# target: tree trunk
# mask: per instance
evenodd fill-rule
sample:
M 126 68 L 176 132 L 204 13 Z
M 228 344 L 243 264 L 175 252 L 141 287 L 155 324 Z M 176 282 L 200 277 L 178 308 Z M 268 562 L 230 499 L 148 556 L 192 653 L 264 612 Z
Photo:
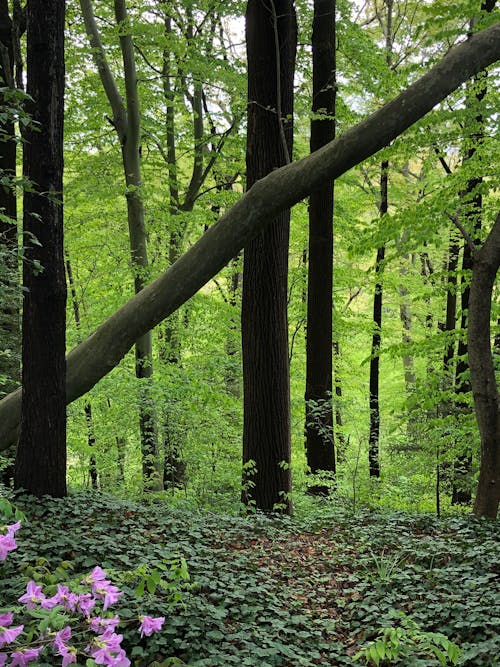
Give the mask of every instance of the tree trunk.
M 25 191 L 23 209 L 25 255 L 23 265 L 23 282 L 25 289 L 23 306 L 22 373 L 22 410 L 21 433 L 16 457 L 15 486 L 37 496 L 47 495 L 66 496 L 66 373 L 65 350 L 66 287 L 63 248 L 63 218 L 62 195 L 64 99 L 64 34 L 65 0 L 29 0 L 27 19 L 27 92 L 35 102 L 30 105 L 34 124 L 27 129 L 24 150 L 24 174 L 33 184 L 32 191 Z
M 81 340 L 81 326 L 80 307 L 77 295 L 70 257 L 67 250 L 65 251 L 66 259 L 65 263 L 67 276 L 67 281 L 69 286 L 75 321 L 75 325 L 77 333 L 77 339 L 80 344 Z M 87 444 L 92 451 L 96 443 L 92 417 L 92 409 L 90 401 L 86 401 L 84 407 L 85 419 L 87 427 Z M 95 453 L 91 453 L 89 460 L 89 472 L 92 488 L 97 489 L 98 485 L 98 478 L 97 465 Z
M 491 331 L 490 324 L 492 291 L 500 264 L 500 212 L 489 235 L 482 248 L 474 256 L 469 304 L 468 349 L 472 389 L 476 414 L 481 440 L 481 458 L 479 482 L 473 511 L 477 516 L 496 517 L 500 500 L 500 399 L 495 374 L 491 344 Z
M 16 155 L 15 124 L 8 118 L 13 102 L 8 100 L 5 94 L 0 91 L 0 113 L 7 113 L 7 120 L 0 122 L 0 176 L 7 181 L 7 185 L 0 186 L 0 213 L 8 219 L 0 219 L 0 287 L 1 291 L 0 310 L 0 399 L 13 390 L 21 383 L 20 370 L 21 346 L 20 319 L 20 296 L 18 267 L 17 210 L 16 190 L 12 182 L 16 175 Z M 15 86 L 14 70 L 15 58 L 16 27 L 11 19 L 7 0 L 0 0 L 0 87 L 13 90 Z M 1 471 L 1 480 L 6 486 L 10 486 L 14 474 L 15 444 L 4 454 L 12 461 Z
M 243 462 L 244 468 L 243 501 L 260 509 L 291 511 L 290 438 L 290 414 L 287 301 L 288 249 L 290 212 L 286 208 L 277 215 L 269 215 L 270 225 L 245 246 L 244 257 L 242 306 L 242 337 L 244 404 Z M 295 13 L 292 0 L 249 0 L 247 5 L 246 26 L 248 69 L 247 183 L 248 190 L 260 179 L 277 167 L 289 162 L 292 145 L 293 82 L 296 45 L 296 28 Z
M 308 195 L 325 180 L 335 179 L 385 146 L 429 111 L 466 80 L 485 67 L 500 59 L 500 23 L 475 34 L 471 39 L 451 49 L 443 59 L 415 83 L 364 121 L 348 130 L 325 147 L 290 165 L 274 170 L 258 182 L 172 266 L 161 276 L 126 303 L 111 316 L 88 338 L 68 354 L 68 401 L 72 401 L 85 393 L 116 366 L 133 345 L 136 339 L 163 320 L 198 291 L 232 259 L 250 241 L 266 228 L 276 216 Z M 0 401 L 0 449 L 4 449 L 17 437 L 21 405 L 21 391 L 17 390 Z
M 130 251 L 134 277 L 134 287 L 136 295 L 145 287 L 149 264 L 147 252 L 147 240 L 142 189 L 140 143 L 141 137 L 140 118 L 134 45 L 129 31 L 128 18 L 125 0 L 114 0 L 115 17 L 120 29 L 119 35 L 125 79 L 126 107 L 119 92 L 108 64 L 95 21 L 91 0 L 80 0 L 86 31 L 93 49 L 92 54 L 113 113 L 112 123 L 120 140 L 124 173 L 127 188 L 126 195 Z M 138 400 L 144 490 L 160 489 L 161 485 L 158 464 L 158 430 L 152 388 L 152 334 L 149 330 L 142 333 L 135 341 L 135 373 L 139 381 Z
M 369 469 L 370 477 L 380 478 L 380 456 L 379 452 L 380 424 L 379 392 L 381 331 L 382 323 L 382 307 L 383 289 L 380 277 L 385 256 L 385 246 L 380 246 L 377 251 L 375 266 L 375 271 L 377 278 L 374 295 L 373 310 L 373 324 L 374 328 L 372 336 L 369 379 L 369 407 L 370 413 L 369 436 Z M 382 171 L 381 185 L 383 189 L 383 182 L 387 183 L 387 171 Z M 384 200 L 382 197 L 381 212 Z
M 0 111 L 6 115 L 6 121 L 0 121 L 1 136 L 0 141 L 0 174 L 6 185 L 0 185 L 0 214 L 10 220 L 0 219 L 0 285 L 2 292 L 2 298 L 0 302 L 0 398 L 20 385 L 20 329 L 17 223 L 16 191 L 13 182 L 16 175 L 16 154 L 15 125 L 9 113 L 14 103 L 0 89 Z M 7 0 L 0 0 L 0 87 L 11 90 L 15 89 L 14 74 L 14 27 L 11 19 Z
M 333 295 L 333 229 L 334 181 L 326 181 L 321 187 L 312 192 L 309 201 L 308 295 L 307 301 L 306 356 L 306 389 L 305 393 L 306 409 L 305 428 L 307 464 L 312 473 L 323 471 L 335 476 L 335 454 L 332 407 L 332 321 Z M 313 95 L 310 148 L 314 152 L 335 138 L 336 63 L 335 0 L 315 0 L 312 39 L 313 77 Z M 329 494 L 329 484 L 314 484 L 308 488 L 310 493 Z
M 470 147 L 466 154 L 466 160 L 470 160 L 483 142 L 484 136 L 484 123 L 481 105 L 487 90 L 487 72 L 483 71 L 474 79 L 475 91 L 470 90 L 468 85 L 466 106 L 473 117 L 468 119 L 466 127 Z M 472 497 L 472 450 L 470 445 L 466 445 L 459 454 L 454 463 L 454 472 L 452 496 L 452 504 L 470 505 Z M 469 179 L 462 197 L 466 207 L 465 217 L 469 222 L 468 228 L 473 232 L 473 238 L 477 238 L 481 229 L 482 203 L 481 187 L 483 179 L 481 174 Z M 470 383 L 465 377 L 469 367 L 468 360 L 468 352 L 466 339 L 463 334 L 459 339 L 457 355 L 458 356 L 455 380 L 455 392 L 459 397 L 470 392 L 471 388 Z M 461 326 L 462 332 L 467 332 L 470 288 L 467 282 L 462 288 L 461 305 L 462 309 Z M 463 249 L 462 272 L 464 276 L 463 281 L 467 281 L 467 274 L 472 270 L 473 264 L 472 250 L 466 242 Z M 485 0 L 481 6 L 481 11 L 492 12 L 496 0 Z M 467 406 L 463 405 L 458 404 L 462 411 L 467 410 Z M 475 18 L 471 22 L 471 30 L 476 22 Z

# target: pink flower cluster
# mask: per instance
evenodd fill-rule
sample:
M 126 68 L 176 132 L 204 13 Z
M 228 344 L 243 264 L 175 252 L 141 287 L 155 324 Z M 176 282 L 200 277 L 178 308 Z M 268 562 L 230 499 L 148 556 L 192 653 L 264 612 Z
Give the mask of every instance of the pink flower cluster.
M 85 647 L 83 653 L 93 658 L 96 664 L 111 667 L 129 667 L 130 661 L 121 645 L 123 635 L 114 633 L 120 621 L 119 616 L 108 617 L 99 615 L 91 616 L 92 612 L 101 607 L 103 613 L 124 594 L 106 578 L 105 572 L 98 566 L 81 582 L 90 587 L 90 592 L 74 593 L 66 586 L 58 584 L 56 594 L 47 598 L 41 587 L 33 581 L 28 582 L 25 594 L 18 599 L 28 609 L 39 607 L 48 611 L 59 606 L 70 612 L 80 614 L 80 622 L 85 622 L 85 631 L 96 633 Z M 72 629 L 69 625 L 55 633 L 49 629 L 40 639 L 41 645 L 33 648 L 27 647 L 23 648 L 11 646 L 9 667 L 26 667 L 31 662 L 38 660 L 40 653 L 50 644 L 56 656 L 62 657 L 61 665 L 64 667 L 77 662 L 78 648 L 69 643 L 72 638 Z M 23 631 L 24 625 L 12 626 L 14 620 L 13 613 L 0 613 L 0 649 L 14 644 Z M 8 553 L 17 547 L 13 535 L 20 528 L 20 521 L 11 526 L 7 526 L 7 535 L 0 535 L 0 559 L 4 561 Z M 141 637 L 148 636 L 160 630 L 164 622 L 164 617 L 141 616 L 139 630 Z M 6 665 L 10 655 L 5 652 L 0 652 L 0 667 Z
M 17 547 L 14 536 L 16 532 L 21 526 L 21 521 L 19 521 L 14 524 L 7 526 L 7 535 L 0 535 L 0 561 L 5 561 L 9 552 L 15 550 Z

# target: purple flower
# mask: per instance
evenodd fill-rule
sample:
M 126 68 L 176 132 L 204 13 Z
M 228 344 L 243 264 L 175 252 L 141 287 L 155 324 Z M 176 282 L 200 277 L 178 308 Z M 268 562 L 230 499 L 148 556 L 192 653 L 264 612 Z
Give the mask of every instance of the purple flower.
M 130 662 L 126 656 L 125 652 L 120 645 L 123 637 L 114 633 L 107 629 L 105 633 L 94 639 L 93 646 L 90 650 L 92 657 L 96 663 L 106 665 L 109 667 L 129 667 Z
M 8 657 L 9 656 L 5 653 L 0 653 L 0 667 L 4 667 L 5 663 L 6 664 Z
M 16 549 L 17 545 L 12 535 L 9 534 L 5 535 L 0 535 L 0 560 L 5 561 L 8 553 Z
M 70 611 L 74 611 L 79 600 L 79 596 L 71 592 L 68 587 L 58 584 L 57 589 L 57 593 L 53 597 L 46 599 L 41 602 L 41 607 L 45 609 L 51 609 L 58 605 L 62 606 Z
M 93 591 L 94 595 L 103 600 L 103 610 L 106 611 L 110 605 L 118 601 L 123 594 L 115 585 L 111 585 L 109 581 L 104 580 L 96 583 L 93 586 Z
M 53 642 L 53 646 L 58 649 L 65 647 L 65 643 L 70 639 L 72 634 L 70 625 L 66 627 L 56 633 Z
M 20 520 L 13 524 L 7 527 L 7 534 L 9 537 L 13 537 L 16 532 L 18 531 L 21 526 L 21 522 Z
M 164 623 L 165 619 L 164 617 L 157 617 L 155 618 L 145 615 L 140 617 L 141 624 L 140 625 L 139 630 L 141 634 L 141 638 L 144 636 L 150 636 L 154 633 L 159 631 Z
M 116 628 L 119 623 L 119 618 L 116 614 L 113 618 L 107 618 L 95 617 L 90 620 L 90 626 L 93 632 L 101 635 L 109 631 L 113 632 Z
M 46 598 L 42 591 L 41 586 L 37 586 L 34 581 L 29 581 L 27 585 L 26 593 L 17 600 L 26 605 L 27 609 L 32 609 L 36 607 L 37 603 L 43 602 Z
M 67 648 L 66 652 L 60 654 L 63 658 L 61 667 L 66 667 L 71 663 L 76 663 L 77 658 L 76 651 L 77 650 L 72 647 L 65 647 Z
M 83 616 L 89 617 L 91 610 L 95 607 L 96 602 L 90 593 L 79 594 L 77 605 L 77 609 Z
M 21 525 L 21 521 L 19 521 L 14 524 L 7 526 L 7 535 L 0 535 L 0 560 L 5 561 L 9 552 L 15 550 L 17 547 L 14 537 L 14 535 Z
M 8 612 L 0 614 L 0 626 L 4 626 L 6 627 L 11 625 L 13 621 L 13 613 L 11 612 Z
M 34 660 L 37 660 L 41 651 L 42 651 L 42 647 L 31 649 L 27 649 L 23 651 L 13 652 L 11 656 L 12 660 L 9 667 L 26 667 L 28 663 Z
M 7 628 L 3 626 L 0 626 L 0 649 L 6 644 L 11 644 L 22 632 L 24 627 L 25 626 L 21 625 L 13 628 Z
M 81 583 L 92 584 L 98 581 L 102 581 L 106 579 L 106 573 L 98 566 L 96 566 L 89 575 L 84 578 Z
M 53 646 L 57 651 L 57 655 L 63 656 L 62 667 L 66 667 L 70 664 L 76 662 L 77 658 L 76 656 L 77 652 L 75 648 L 67 646 L 66 643 L 71 637 L 71 626 L 66 626 L 63 630 L 57 632 L 53 641 Z

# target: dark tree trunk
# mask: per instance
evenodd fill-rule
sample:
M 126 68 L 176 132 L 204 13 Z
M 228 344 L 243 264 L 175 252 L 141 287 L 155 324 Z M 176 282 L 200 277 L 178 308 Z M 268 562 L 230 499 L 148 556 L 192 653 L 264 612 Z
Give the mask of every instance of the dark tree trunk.
M 0 379 L 0 398 L 12 391 L 20 384 L 20 367 L 21 347 L 20 324 L 20 298 L 18 266 L 17 217 L 16 193 L 12 182 L 16 173 L 16 148 L 14 123 L 9 119 L 9 111 L 12 105 L 6 97 L 4 93 L 0 92 L 0 113 L 7 113 L 7 120 L 0 122 L 0 176 L 7 181 L 7 185 L 0 186 L 0 213 L 12 222 L 0 218 L 0 376 L 6 379 Z M 7 0 L 0 0 L 0 88 L 15 89 L 14 71 L 15 57 L 16 27 L 11 19 Z M 5 485 L 10 486 L 14 473 L 15 444 L 4 454 L 13 462 L 1 471 L 1 480 Z
M 469 393 L 471 389 L 470 381 L 466 378 L 469 369 L 467 341 L 465 335 L 468 325 L 468 316 L 470 293 L 467 274 L 472 270 L 473 266 L 472 250 L 466 242 L 463 252 L 462 270 L 464 277 L 465 285 L 462 289 L 461 302 L 462 315 L 461 320 L 462 335 L 459 340 L 458 346 L 455 390 L 458 397 Z M 474 79 L 475 91 L 469 90 L 466 106 L 473 117 L 468 120 L 467 128 L 470 147 L 467 152 L 465 160 L 469 160 L 473 158 L 484 139 L 484 121 L 481 106 L 487 91 L 487 71 L 482 71 Z M 470 505 L 472 498 L 472 449 L 467 445 L 458 455 L 454 464 L 454 475 L 452 497 L 452 504 Z M 468 228 L 472 232 L 474 239 L 478 237 L 481 228 L 482 202 L 481 188 L 483 181 L 482 174 L 469 179 L 465 191 L 462 196 L 466 209 L 465 217 L 469 222 Z M 481 11 L 489 13 L 494 9 L 495 0 L 485 0 L 481 6 Z M 474 24 L 476 20 L 471 20 L 471 28 Z
M 16 152 L 15 127 L 9 112 L 14 102 L 8 100 L 6 95 L 0 91 L 0 111 L 6 114 L 6 120 L 0 122 L 0 175 L 7 185 L 0 185 L 0 214 L 9 218 L 11 222 L 0 218 L 0 287 L 2 291 L 2 297 L 0 301 L 0 375 L 6 377 L 5 381 L 0 380 L 0 398 L 11 391 L 20 384 L 20 333 L 18 257 L 16 192 L 13 183 L 16 173 Z M 0 0 L 0 88 L 15 89 L 14 74 L 14 26 L 11 19 L 7 0 Z
M 333 296 L 333 227 L 334 181 L 326 181 L 320 188 L 311 193 L 309 201 L 309 228 L 307 322 L 306 337 L 306 414 L 305 427 L 307 464 L 312 473 L 324 471 L 333 476 L 335 472 L 335 455 L 332 406 L 332 318 Z M 335 13 L 336 7 L 335 0 L 315 0 L 312 39 L 313 77 L 313 95 L 310 148 L 314 152 L 335 138 L 336 67 Z M 325 483 L 309 487 L 311 493 L 328 493 L 329 487 Z
M 380 277 L 383 270 L 383 265 L 385 257 L 385 246 L 381 246 L 377 250 L 375 269 L 377 279 L 375 286 L 373 309 L 373 321 L 374 329 L 372 337 L 369 383 L 369 403 L 370 415 L 369 438 L 369 469 L 370 477 L 380 478 L 380 458 L 379 449 L 380 427 L 379 389 L 380 369 L 380 348 L 381 342 L 382 320 L 383 285 Z M 387 161 L 383 161 L 381 165 L 380 192 L 381 197 L 379 206 L 380 216 L 386 214 L 388 209 L 388 171 L 389 165 Z
M 473 511 L 477 516 L 496 517 L 500 500 L 500 399 L 497 387 L 491 345 L 491 330 L 490 326 L 492 291 L 500 264 L 500 212 L 492 229 L 482 248 L 475 254 L 473 266 L 469 305 L 468 347 L 472 389 L 476 414 L 481 440 L 481 458 L 479 482 Z
M 23 265 L 24 301 L 23 307 L 22 376 L 23 383 L 21 433 L 16 457 L 15 486 L 37 496 L 47 494 L 60 497 L 66 495 L 66 378 L 65 345 L 66 287 L 63 248 L 63 218 L 62 195 L 64 96 L 64 28 L 65 0 L 29 0 L 27 10 L 27 93 L 35 100 L 30 109 L 34 122 L 27 132 L 24 150 L 24 174 L 33 182 L 33 191 L 26 191 L 24 197 L 24 241 L 26 249 Z
M 290 459 L 290 415 L 287 298 L 288 249 L 290 211 L 285 210 L 274 218 L 267 228 L 245 246 L 244 259 L 242 309 L 242 336 L 244 395 L 244 424 L 243 443 L 244 485 L 243 500 L 263 510 L 282 509 L 287 512 L 291 511 L 289 494 L 291 490 Z M 292 0 L 249 0 L 246 15 L 248 73 L 247 188 L 276 168 L 288 162 L 292 145 L 293 82 L 296 46 L 296 21 Z M 254 473 L 248 475 L 251 465 Z

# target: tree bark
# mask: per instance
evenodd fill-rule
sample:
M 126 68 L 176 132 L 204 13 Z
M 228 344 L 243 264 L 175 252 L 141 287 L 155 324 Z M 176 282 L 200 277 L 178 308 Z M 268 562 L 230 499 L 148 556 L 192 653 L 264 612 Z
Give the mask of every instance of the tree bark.
M 229 262 L 249 241 L 257 236 L 282 211 L 297 203 L 325 181 L 335 179 L 388 144 L 429 111 L 466 80 L 485 67 L 500 59 L 500 22 L 476 34 L 469 40 L 451 49 L 439 63 L 402 93 L 369 117 L 314 153 L 270 173 L 259 181 L 172 266 L 156 280 L 133 297 L 104 322 L 92 335 L 68 354 L 67 399 L 71 402 L 88 391 L 120 362 L 139 337 L 164 319 L 192 296 Z M 0 401 L 0 448 L 4 448 L 17 437 L 21 403 L 21 391 L 17 390 Z
M 311 193 L 309 205 L 308 289 L 307 294 L 306 357 L 306 387 L 305 396 L 306 408 L 305 427 L 307 464 L 312 473 L 324 471 L 332 475 L 336 474 L 332 400 L 332 370 L 333 250 L 334 181 L 327 181 Z M 336 69 L 336 4 L 335 0 L 315 0 L 312 39 L 313 77 L 313 96 L 310 147 L 312 153 L 334 139 L 335 135 Z M 308 488 L 311 493 L 328 494 L 329 488 L 328 484 L 313 484 Z
M 474 255 L 469 303 L 468 350 L 472 389 L 476 414 L 481 440 L 481 455 L 480 474 L 474 508 L 474 512 L 477 516 L 496 517 L 500 500 L 500 399 L 495 374 L 491 344 L 491 304 L 493 287 L 500 264 L 500 212 L 483 246 Z
M 483 142 L 484 136 L 484 122 L 481 105 L 487 91 L 487 71 L 482 71 L 474 79 L 475 91 L 468 85 L 466 91 L 466 106 L 470 114 L 466 124 L 467 138 L 470 143 L 464 161 L 472 159 Z M 452 494 L 452 504 L 470 505 L 472 497 L 472 450 L 468 442 L 459 452 L 453 467 L 454 472 Z M 469 179 L 465 189 L 461 196 L 466 209 L 464 217 L 469 221 L 468 227 L 474 240 L 478 237 L 482 222 L 482 199 L 481 186 L 484 178 L 480 174 Z M 458 407 L 463 412 L 469 411 L 468 406 L 461 401 L 460 397 L 469 393 L 472 388 L 466 374 L 469 369 L 467 343 L 463 334 L 458 343 L 455 389 L 458 399 Z M 467 274 L 472 270 L 473 264 L 472 250 L 466 241 L 463 248 L 462 267 L 461 322 L 461 331 L 466 333 L 468 326 L 468 316 L 470 293 Z M 492 12 L 496 0 L 487 0 L 480 5 L 483 12 Z M 478 20 L 473 18 L 471 25 L 471 30 Z
M 15 187 L 13 181 L 16 175 L 16 147 L 14 122 L 9 117 L 9 110 L 15 102 L 9 101 L 8 95 L 0 91 L 0 110 L 6 114 L 7 120 L 0 123 L 0 175 L 9 181 L 7 185 L 0 185 L 0 213 L 10 220 L 0 219 L 0 261 L 3 265 L 0 269 L 0 285 L 3 295 L 0 304 L 0 398 L 8 393 L 20 384 L 20 324 L 17 225 L 17 207 Z M 10 14 L 7 0 L 0 0 L 0 87 L 11 90 L 15 89 L 14 72 L 14 27 Z
M 149 264 L 147 250 L 147 239 L 142 188 L 140 142 L 141 136 L 139 102 L 135 61 L 135 51 L 131 34 L 127 29 L 128 17 L 125 0 L 114 0 L 115 17 L 120 29 L 119 35 L 125 79 L 125 104 L 120 94 L 108 64 L 95 20 L 91 0 L 80 0 L 86 31 L 93 49 L 92 55 L 97 68 L 113 114 L 112 122 L 120 142 L 126 188 L 127 214 L 131 260 L 133 269 L 135 294 L 139 293 L 145 286 Z M 153 372 L 152 357 L 152 334 L 150 330 L 142 333 L 135 342 L 135 372 L 139 383 L 139 426 L 141 438 L 142 470 L 145 490 L 161 488 L 158 465 L 158 433 L 154 402 L 151 389 Z
M 75 321 L 75 325 L 77 333 L 77 339 L 80 344 L 82 339 L 81 334 L 81 326 L 80 305 L 78 300 L 69 252 L 66 249 L 65 256 L 65 263 L 68 283 Z M 84 407 L 84 411 L 87 428 L 87 443 L 91 451 L 95 446 L 96 442 L 93 423 L 92 412 L 92 407 L 90 401 L 86 401 Z M 91 482 L 92 489 L 98 489 L 98 478 L 97 463 L 95 453 L 91 453 L 89 459 L 89 475 Z
M 370 413 L 369 434 L 369 448 L 368 452 L 370 477 L 380 478 L 380 458 L 379 449 L 380 427 L 379 387 L 380 369 L 380 354 L 382 319 L 382 309 L 383 289 L 380 275 L 383 269 L 383 264 L 385 256 L 385 246 L 381 246 L 377 250 L 375 266 L 375 271 L 377 278 L 375 286 L 373 308 L 373 328 L 371 350 L 369 380 L 369 409 Z M 381 201 L 380 212 L 387 212 L 387 172 L 388 162 L 382 163 L 381 184 L 382 197 Z
M 269 213 L 269 225 L 244 247 L 242 314 L 242 341 L 244 404 L 243 450 L 243 501 L 263 510 L 291 512 L 290 437 L 290 414 L 287 301 L 288 253 L 290 210 L 285 209 L 276 214 Z M 296 19 L 292 0 L 249 0 L 247 5 L 246 26 L 248 70 L 247 189 L 274 169 L 289 162 L 293 137 L 293 84 L 296 44 Z
M 66 496 L 66 367 L 65 354 L 66 284 L 63 251 L 63 211 L 62 200 L 64 97 L 64 34 L 65 0 L 29 0 L 27 11 L 27 92 L 35 102 L 29 105 L 34 123 L 27 129 L 24 150 L 24 174 L 33 184 L 31 191 L 25 191 L 23 221 L 25 252 L 23 264 L 23 282 L 25 289 L 23 306 L 22 371 L 22 413 L 21 430 L 16 459 L 14 486 L 37 496 L 48 494 L 57 497 Z

